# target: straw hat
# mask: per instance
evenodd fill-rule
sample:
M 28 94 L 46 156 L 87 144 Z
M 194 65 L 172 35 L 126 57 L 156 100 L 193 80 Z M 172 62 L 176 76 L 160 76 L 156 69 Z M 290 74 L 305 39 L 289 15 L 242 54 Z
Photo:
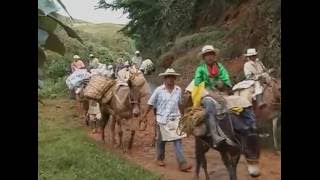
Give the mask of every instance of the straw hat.
M 167 70 L 163 73 L 160 73 L 159 76 L 170 76 L 168 75 L 177 76 L 181 75 L 177 73 L 176 73 L 174 69 L 173 68 L 170 68 L 166 69 Z
M 247 49 L 247 53 L 245 54 L 243 55 L 247 57 L 249 56 L 253 56 L 258 54 L 255 48 L 249 48 L 251 49 Z
M 80 56 L 76 55 L 75 56 L 74 54 L 73 59 L 80 59 Z
M 203 46 L 203 47 L 200 54 L 201 56 L 206 53 L 211 52 L 215 52 L 213 53 L 218 54 L 219 53 L 219 49 L 214 48 L 212 45 L 207 45 Z

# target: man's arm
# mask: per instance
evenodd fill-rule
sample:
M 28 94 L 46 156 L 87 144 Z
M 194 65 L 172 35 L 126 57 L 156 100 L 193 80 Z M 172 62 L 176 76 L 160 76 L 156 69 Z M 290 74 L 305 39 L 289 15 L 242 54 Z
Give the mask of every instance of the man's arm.
M 231 82 L 228 71 L 227 71 L 223 65 L 221 64 L 219 64 L 220 73 L 219 74 L 220 78 L 218 79 L 221 79 L 224 83 L 226 85 L 230 87 L 232 87 Z
M 148 105 L 147 109 L 144 115 L 142 116 L 145 117 L 146 117 L 148 113 L 149 113 L 152 108 L 153 110 L 153 107 L 155 107 L 157 101 L 158 95 L 158 93 L 157 88 L 153 93 L 149 99 L 147 103 Z
M 244 65 L 244 72 L 246 79 L 250 80 L 254 80 L 255 79 L 255 75 L 252 70 L 254 67 L 252 67 L 252 65 L 247 63 L 245 64 Z
M 152 108 L 153 110 L 153 106 L 152 105 L 148 105 L 147 109 L 144 115 L 143 116 L 145 119 L 147 115 L 149 113 Z
M 194 78 L 194 84 L 195 86 L 199 86 L 199 85 L 203 80 L 204 82 L 203 75 L 203 69 L 200 65 L 199 67 L 197 67 Z

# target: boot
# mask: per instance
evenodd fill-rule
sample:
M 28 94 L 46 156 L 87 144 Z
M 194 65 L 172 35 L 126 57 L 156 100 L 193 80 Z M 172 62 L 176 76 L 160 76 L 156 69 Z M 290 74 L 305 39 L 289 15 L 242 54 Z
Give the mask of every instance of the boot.
M 179 165 L 179 167 L 180 171 L 184 172 L 188 172 L 192 167 L 192 165 L 186 162 L 185 162 Z
M 259 109 L 261 109 L 265 107 L 266 105 L 263 100 L 263 94 L 258 94 L 260 95 L 256 95 L 256 102 Z
M 205 115 L 205 119 L 204 117 L 208 129 L 211 134 L 212 140 L 213 148 L 217 148 L 219 146 L 224 142 L 226 142 L 226 139 L 220 136 L 219 136 L 217 124 L 216 117 L 215 118 L 216 112 L 216 108 L 214 102 L 213 102 L 210 100 L 204 100 L 203 103 L 203 105 L 206 110 Z
M 226 142 L 226 139 L 223 137 L 219 136 L 217 128 L 217 124 L 215 123 L 217 123 L 215 117 L 212 116 L 214 115 L 210 115 L 210 118 L 208 118 L 208 127 L 211 134 L 212 139 L 213 143 L 213 148 L 217 148 L 218 147 L 222 144 Z

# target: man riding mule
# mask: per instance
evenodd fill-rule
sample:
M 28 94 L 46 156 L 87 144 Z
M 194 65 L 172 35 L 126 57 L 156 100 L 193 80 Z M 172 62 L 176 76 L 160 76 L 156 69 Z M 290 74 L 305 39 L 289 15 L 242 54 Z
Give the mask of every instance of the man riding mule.
M 236 124 L 232 123 L 235 129 L 231 128 L 232 131 L 237 130 L 244 140 L 245 154 L 249 165 L 248 168 L 249 174 L 253 176 L 259 176 L 260 174 L 259 169 L 257 165 L 260 151 L 258 143 L 258 139 L 256 131 L 256 127 L 255 116 L 252 108 L 252 104 L 244 98 L 237 96 L 228 96 L 231 86 L 231 82 L 227 71 L 222 64 L 216 61 L 216 55 L 220 52 L 211 45 L 207 45 L 202 48 L 201 55 L 205 62 L 198 66 L 195 73 L 194 79 L 187 88 L 187 91 L 191 92 L 192 100 L 195 108 L 201 104 L 205 110 L 204 119 L 208 132 L 209 137 L 205 137 L 210 146 L 220 151 L 224 160 L 225 152 L 229 151 L 225 149 L 231 149 L 236 146 L 237 143 L 227 136 L 220 126 L 221 121 L 231 121 L 224 118 L 218 122 L 218 115 L 229 114 L 230 110 L 236 111 L 239 115 L 232 119 L 239 119 Z M 238 161 L 236 159 L 232 166 L 227 166 L 230 174 L 231 179 L 235 178 L 235 169 Z M 235 154 L 235 159 L 240 155 L 240 151 L 235 148 L 234 152 L 239 152 Z M 201 147 L 203 146 L 198 144 L 201 139 L 196 137 L 196 144 Z M 207 133 L 202 133 L 201 136 L 206 136 Z M 201 153 L 196 156 L 201 159 Z M 197 168 L 200 166 L 197 160 Z
M 264 86 L 270 85 L 271 81 L 271 78 L 269 74 L 272 70 L 272 69 L 268 71 L 267 70 L 263 64 L 257 57 L 257 53 L 256 49 L 252 48 L 251 49 L 247 49 L 247 53 L 245 55 L 246 59 L 247 57 L 247 61 L 244 65 L 244 68 L 243 68 L 246 79 L 247 80 L 241 83 L 240 83 L 233 88 L 234 90 L 240 88 L 245 88 L 245 83 L 249 86 L 254 86 L 254 90 L 252 98 L 257 101 L 256 102 L 258 107 L 262 108 L 266 106 L 266 104 L 264 101 L 263 96 Z
M 255 49 L 248 49 L 246 55 L 248 61 L 244 64 L 243 69 L 247 79 L 236 84 L 232 89 L 235 95 L 241 96 L 247 99 L 253 103 L 254 111 L 260 129 L 264 123 L 272 122 L 272 129 L 274 145 L 274 149 L 278 150 L 278 121 L 279 113 L 281 109 L 281 79 L 276 79 L 270 76 L 270 73 L 274 71 L 271 69 L 267 70 L 261 61 L 257 57 L 257 53 Z

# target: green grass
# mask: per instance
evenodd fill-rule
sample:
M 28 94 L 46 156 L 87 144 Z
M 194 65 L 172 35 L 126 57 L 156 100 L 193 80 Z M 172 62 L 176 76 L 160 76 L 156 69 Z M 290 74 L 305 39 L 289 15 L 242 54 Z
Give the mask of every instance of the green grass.
M 86 136 L 86 132 L 80 124 L 79 120 L 75 119 L 73 115 L 74 111 L 66 107 L 71 105 L 66 105 L 60 100 L 46 101 L 47 106 L 39 108 L 39 118 L 38 122 L 39 126 L 38 135 L 39 180 L 104 180 L 108 179 L 123 180 L 144 180 L 160 179 L 159 177 L 130 162 L 124 160 L 114 155 L 110 152 L 106 151 L 98 144 Z M 56 109 L 54 104 L 58 104 L 66 108 Z
M 206 29 L 205 28 L 204 32 L 200 32 L 185 36 L 178 38 L 175 43 L 174 48 L 181 49 L 185 48 L 188 49 L 193 47 L 202 46 L 208 43 L 211 43 L 216 41 L 224 37 L 225 33 L 224 30 L 215 28 L 216 27 L 211 27 Z

